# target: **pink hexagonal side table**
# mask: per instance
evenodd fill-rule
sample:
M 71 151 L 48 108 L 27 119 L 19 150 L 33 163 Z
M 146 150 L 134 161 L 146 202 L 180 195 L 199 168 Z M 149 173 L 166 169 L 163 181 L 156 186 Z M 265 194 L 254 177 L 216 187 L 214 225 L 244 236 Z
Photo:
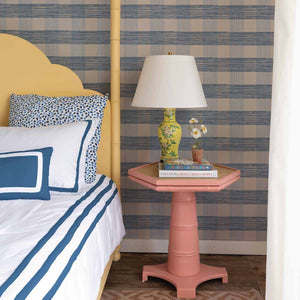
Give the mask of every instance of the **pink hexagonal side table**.
M 225 268 L 205 265 L 200 263 L 197 212 L 195 193 L 196 191 L 209 192 L 218 192 L 240 179 L 240 171 L 225 166 L 213 164 L 218 171 L 218 178 L 158 178 L 158 166 L 157 162 L 130 169 L 128 173 L 131 180 L 156 191 L 173 192 L 172 199 L 169 239 L 168 262 L 164 264 L 143 267 L 142 281 L 147 281 L 149 276 L 161 278 L 170 282 L 177 288 L 177 298 L 196 298 L 196 287 L 201 283 L 210 279 L 221 278 L 224 283 L 228 283 L 228 275 Z

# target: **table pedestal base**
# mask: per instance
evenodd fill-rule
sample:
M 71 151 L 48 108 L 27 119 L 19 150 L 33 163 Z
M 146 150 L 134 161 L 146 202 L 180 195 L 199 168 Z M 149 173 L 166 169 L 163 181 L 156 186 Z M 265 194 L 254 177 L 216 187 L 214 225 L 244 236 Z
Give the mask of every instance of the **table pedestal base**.
M 177 287 L 177 298 L 196 298 L 196 287 L 203 282 L 211 279 L 222 278 L 223 283 L 227 283 L 228 279 L 227 270 L 223 267 L 215 267 L 200 263 L 198 228 L 197 213 L 196 198 L 194 192 L 179 191 L 173 193 L 172 200 L 169 238 L 168 263 L 154 266 L 144 266 L 143 271 L 143 281 L 147 280 L 149 276 L 157 277 L 168 281 Z
M 218 267 L 210 266 L 200 263 L 200 272 L 192 276 L 180 276 L 172 274 L 168 271 L 168 264 L 166 263 L 158 265 L 150 266 L 144 266 L 143 268 L 142 281 L 144 282 L 148 280 L 148 276 L 157 277 L 165 280 L 171 283 L 176 287 L 177 291 L 177 298 L 196 298 L 196 288 L 199 284 L 208 280 L 214 279 L 221 278 L 223 283 L 228 283 L 228 275 L 225 267 Z

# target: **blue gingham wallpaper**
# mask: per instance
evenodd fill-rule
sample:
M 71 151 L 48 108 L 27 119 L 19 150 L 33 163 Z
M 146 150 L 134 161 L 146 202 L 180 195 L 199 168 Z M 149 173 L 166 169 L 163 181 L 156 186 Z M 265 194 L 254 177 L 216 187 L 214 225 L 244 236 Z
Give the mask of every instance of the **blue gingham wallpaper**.
M 122 200 L 125 224 L 127 229 L 127 238 L 153 239 L 164 239 L 168 237 L 171 194 L 154 192 L 131 182 L 127 177 L 127 170 L 132 167 L 159 159 L 160 152 L 156 129 L 163 117 L 162 110 L 131 108 L 131 103 L 145 55 L 166 54 L 169 50 L 176 54 L 195 55 L 209 108 L 203 110 L 177 110 L 177 119 L 183 127 L 183 136 L 180 147 L 181 157 L 189 157 L 192 143 L 186 125 L 190 117 L 199 117 L 208 127 L 208 134 L 203 140 L 204 153 L 208 160 L 241 169 L 242 179 L 229 188 L 218 193 L 197 193 L 200 239 L 254 241 L 266 241 L 268 154 L 272 69 L 274 0 L 122 0 L 121 47 L 122 165 Z M 35 44 L 48 55 L 52 62 L 68 66 L 78 74 L 86 87 L 105 93 L 109 91 L 110 43 L 109 0 L 59 0 L 55 1 L 37 0 L 2 0 L 0 6 L 0 31 L 20 36 Z

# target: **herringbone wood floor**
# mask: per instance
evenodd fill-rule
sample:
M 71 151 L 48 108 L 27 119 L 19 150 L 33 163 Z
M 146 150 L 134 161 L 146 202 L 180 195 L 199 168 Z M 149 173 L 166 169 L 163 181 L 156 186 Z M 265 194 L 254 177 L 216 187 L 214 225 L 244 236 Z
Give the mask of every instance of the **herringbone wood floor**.
M 197 290 L 209 291 L 224 290 L 241 290 L 248 291 L 255 288 L 264 298 L 265 290 L 265 273 L 266 257 L 264 256 L 221 255 L 201 255 L 201 262 L 204 263 L 217 266 L 226 266 L 229 276 L 229 282 L 226 284 L 222 284 L 221 280 L 213 280 L 205 282 L 198 286 Z M 151 289 L 174 290 L 173 286 L 167 282 L 156 278 L 151 278 L 146 283 L 142 283 L 141 278 L 142 266 L 146 264 L 157 264 L 165 262 L 167 259 L 167 254 L 133 254 L 123 253 L 120 262 L 113 263 L 105 288 L 109 290 L 122 290 L 126 289 L 130 290 L 139 289 Z
M 154 290 L 147 288 L 149 289 L 125 290 L 109 290 L 105 289 L 102 295 L 101 300 L 177 300 L 175 289 L 174 291 L 159 289 Z M 203 291 L 197 290 L 196 300 L 263 300 L 262 296 L 261 296 L 257 290 L 253 289 L 246 291 Z

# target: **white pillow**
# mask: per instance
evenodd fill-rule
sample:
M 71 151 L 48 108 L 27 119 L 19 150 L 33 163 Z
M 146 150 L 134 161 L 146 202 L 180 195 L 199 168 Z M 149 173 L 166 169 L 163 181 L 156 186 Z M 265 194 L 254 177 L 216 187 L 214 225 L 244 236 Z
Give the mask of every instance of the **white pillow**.
M 16 151 L 29 150 L 40 148 L 53 147 L 53 152 L 50 164 L 49 177 L 49 190 L 63 192 L 77 192 L 79 187 L 84 183 L 85 155 L 89 143 L 95 132 L 97 125 L 96 121 L 92 120 L 69 124 L 54 126 L 30 128 L 16 127 L 0 127 L 0 153 Z

